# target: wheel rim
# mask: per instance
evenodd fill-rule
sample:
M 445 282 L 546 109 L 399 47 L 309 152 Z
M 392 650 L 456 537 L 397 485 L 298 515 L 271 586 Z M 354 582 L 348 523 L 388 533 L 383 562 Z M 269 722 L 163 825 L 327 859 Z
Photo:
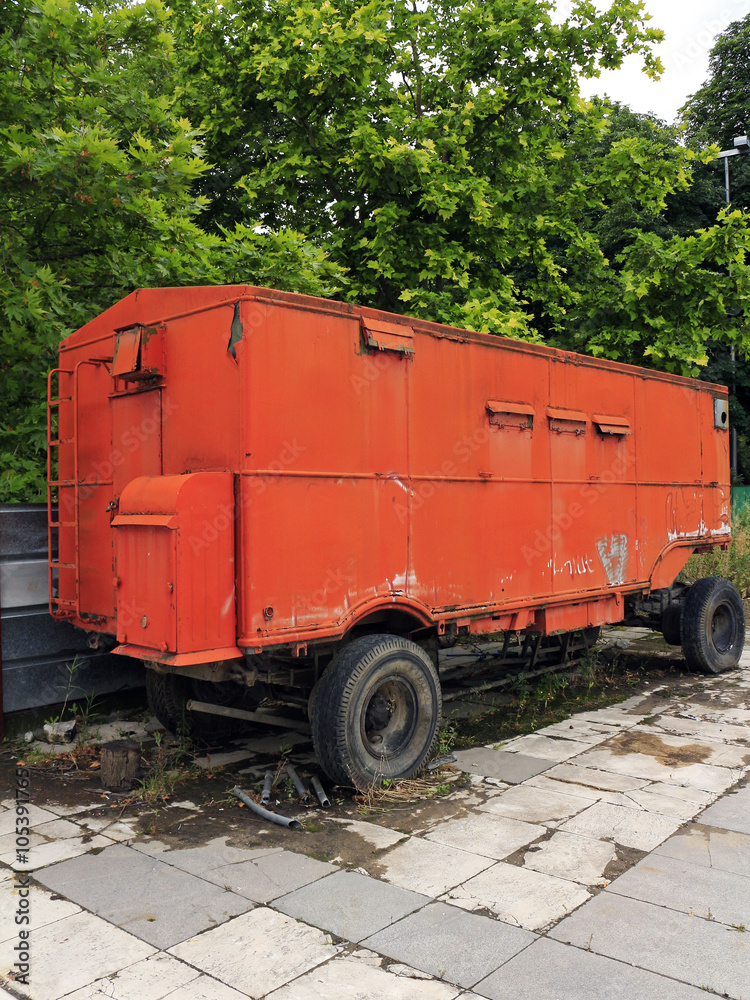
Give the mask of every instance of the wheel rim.
M 714 646 L 721 654 L 729 651 L 735 643 L 737 635 L 737 619 L 734 608 L 728 602 L 721 602 L 714 611 L 711 620 L 711 639 Z
M 370 693 L 361 716 L 361 736 L 364 746 L 372 757 L 379 759 L 392 758 L 404 751 L 409 744 L 416 726 L 418 701 L 416 691 L 409 681 L 402 677 L 392 674 L 382 679 Z

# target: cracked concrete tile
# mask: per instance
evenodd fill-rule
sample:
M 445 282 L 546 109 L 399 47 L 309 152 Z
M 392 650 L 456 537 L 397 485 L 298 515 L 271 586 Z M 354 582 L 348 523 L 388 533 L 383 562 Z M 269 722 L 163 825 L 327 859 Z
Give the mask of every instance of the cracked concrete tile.
M 645 851 L 652 850 L 673 833 L 680 825 L 680 821 L 667 816 L 603 802 L 597 802 L 581 813 L 559 826 L 560 830 L 602 840 L 612 840 L 623 846 Z
M 514 753 L 520 753 L 530 756 L 559 763 L 567 760 L 591 748 L 588 742 L 580 742 L 567 738 L 556 738 L 536 733 L 518 737 L 492 748 Z
M 494 863 L 491 858 L 445 846 L 417 837 L 412 837 L 408 841 L 377 859 L 382 869 L 382 878 L 393 884 L 431 897 L 435 897 L 484 870 Z
M 160 952 L 93 982 L 65 996 L 65 1000 L 102 1000 L 122 997 L 128 1000 L 161 1000 L 198 978 L 200 973 L 169 955 Z
M 644 1000 L 657 997 L 661 1000 L 701 1000 L 706 997 L 704 992 L 677 982 L 578 948 L 567 946 L 545 938 L 541 938 L 473 988 L 474 992 L 491 1000 L 551 1000 L 558 997 L 569 1000 Z
M 430 979 L 412 979 L 370 966 L 363 966 L 360 962 L 347 957 L 334 959 L 299 978 L 293 983 L 275 991 L 266 1000 L 319 1000 L 324 997 L 328 1000 L 408 1000 L 454 1000 L 461 991 L 457 987 Z
M 264 855 L 255 859 L 232 864 L 208 871 L 203 876 L 206 880 L 222 886 L 259 903 L 266 903 L 336 871 L 337 866 L 288 851 L 283 851 Z
M 750 872 L 750 836 L 732 831 L 719 830 L 699 824 L 693 824 L 685 830 L 678 833 L 656 849 L 655 854 L 666 856 L 704 866 L 744 875 Z
M 579 759 L 574 763 L 565 763 L 557 765 L 545 773 L 546 777 L 569 784 L 578 785 L 596 790 L 619 792 L 628 791 L 648 784 L 648 779 L 622 774 L 618 774 L 592 766 L 584 766 Z M 571 790 L 578 794 L 584 794 L 576 788 Z
M 559 820 L 566 819 L 591 805 L 591 799 L 570 793 L 561 786 L 559 792 L 525 783 L 510 788 L 487 800 L 483 805 L 479 806 L 479 810 L 520 820 L 531 823 L 554 823 Z
M 339 871 L 310 886 L 304 887 L 275 901 L 274 907 L 283 913 L 329 931 L 347 940 L 358 942 L 427 903 L 429 897 L 383 882 L 357 872 Z
M 450 819 L 435 826 L 425 835 L 426 839 L 472 853 L 480 854 L 490 858 L 502 859 L 546 833 L 545 827 L 487 813 L 469 814 L 465 817 Z
M 338 949 L 323 932 L 266 907 L 259 907 L 222 925 L 169 949 L 171 954 L 249 996 L 258 998 L 282 986 L 337 954 Z
M 578 717 L 574 717 L 539 729 L 536 734 L 542 736 L 553 737 L 581 742 L 590 745 L 595 745 L 613 736 L 613 728 L 603 723 L 594 723 Z
M 530 848 L 524 858 L 524 867 L 561 878 L 568 879 L 586 886 L 602 886 L 608 882 L 603 875 L 605 867 L 617 857 L 615 849 L 611 843 L 565 832 L 556 832 L 550 839 Z
M 448 892 L 443 899 L 463 908 L 471 910 L 483 909 L 491 911 L 501 920 L 534 931 L 543 930 L 588 900 L 591 895 L 581 886 L 568 880 L 503 863 L 498 863 L 472 879 Z
M 666 976 L 731 997 L 750 996 L 750 945 L 745 934 L 728 931 L 726 925 L 604 891 L 550 931 L 551 938 Z
M 699 790 L 685 789 L 665 783 L 656 783 L 641 789 L 637 789 L 627 793 L 622 793 L 622 804 L 632 807 L 639 807 L 645 810 L 674 818 L 684 822 L 691 819 L 714 797 L 713 793 L 706 793 Z M 695 796 L 686 796 L 679 793 L 685 791 L 694 792 Z
M 406 963 L 445 981 L 469 988 L 533 941 L 535 935 L 484 916 L 468 913 L 464 909 L 438 902 L 433 903 L 374 935 L 366 941 L 366 946 L 398 961 Z M 457 942 L 470 942 L 470 947 L 456 947 Z
M 678 910 L 693 915 L 735 926 L 750 926 L 750 876 L 703 866 L 661 855 L 652 854 L 613 881 L 607 891 Z
M 30 937 L 33 968 L 30 988 L 14 981 L 13 988 L 21 994 L 37 1000 L 55 1000 L 95 980 L 105 977 L 154 953 L 154 948 L 125 931 L 90 913 L 80 911 L 72 915 L 37 928 L 32 928 Z M 15 960 L 12 949 L 17 939 L 11 939 L 0 944 L 0 970 L 11 969 Z

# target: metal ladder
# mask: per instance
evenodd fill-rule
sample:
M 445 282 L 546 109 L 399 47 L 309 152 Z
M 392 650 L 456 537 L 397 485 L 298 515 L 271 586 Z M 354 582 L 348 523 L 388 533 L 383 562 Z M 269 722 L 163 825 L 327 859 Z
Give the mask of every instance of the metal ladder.
M 88 359 L 77 362 L 73 369 L 54 368 L 48 375 L 47 392 L 47 497 L 48 519 L 48 578 L 50 615 L 59 620 L 69 619 L 80 613 L 79 521 L 78 414 L 78 375 L 82 366 L 106 364 L 109 359 Z M 73 489 L 72 519 L 61 501 L 62 495 L 58 496 L 58 513 L 55 519 L 53 493 L 54 489 Z M 72 448 L 73 479 L 60 479 L 60 462 L 64 448 Z M 60 595 L 61 570 L 74 570 L 74 597 Z M 71 436 L 60 438 L 64 407 L 70 407 L 68 425 L 72 425 Z M 74 552 L 74 562 L 61 562 L 62 549 Z M 67 377 L 70 395 L 61 395 L 62 382 Z M 53 479 L 55 449 L 57 449 L 57 477 Z M 57 436 L 54 428 L 53 411 L 57 407 Z M 53 379 L 57 376 L 57 396 L 53 396 Z M 52 557 L 56 550 L 57 558 Z

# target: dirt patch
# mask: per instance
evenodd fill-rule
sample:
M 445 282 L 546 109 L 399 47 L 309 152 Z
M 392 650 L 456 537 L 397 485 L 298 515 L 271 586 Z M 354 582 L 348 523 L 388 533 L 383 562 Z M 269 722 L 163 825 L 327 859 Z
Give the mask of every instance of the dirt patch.
M 659 736 L 649 733 L 629 732 L 620 734 L 602 744 L 604 748 L 610 749 L 614 755 L 641 754 L 652 757 L 665 767 L 683 767 L 692 764 L 705 762 L 711 755 L 711 749 L 697 743 L 680 746 L 672 746 L 664 742 Z
M 608 863 L 603 872 L 603 876 L 609 883 L 631 868 L 647 856 L 647 852 L 625 847 L 615 843 L 616 858 Z

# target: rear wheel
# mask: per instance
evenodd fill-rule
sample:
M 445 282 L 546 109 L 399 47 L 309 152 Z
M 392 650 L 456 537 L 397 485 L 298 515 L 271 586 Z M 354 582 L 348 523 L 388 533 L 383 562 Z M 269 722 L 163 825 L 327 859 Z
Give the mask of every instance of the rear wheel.
M 190 699 L 226 706 L 238 703 L 244 691 L 234 682 L 214 682 L 185 677 L 174 673 L 159 673 L 149 668 L 146 678 L 147 695 L 151 710 L 162 725 L 176 735 L 192 735 L 203 742 L 224 739 L 244 731 L 249 727 L 247 722 L 218 715 L 188 711 L 185 706 Z
M 745 632 L 744 613 L 742 600 L 736 588 L 729 580 L 718 576 L 700 579 L 687 590 L 684 600 L 681 624 L 682 646 L 685 658 L 690 668 L 699 672 L 717 674 L 737 667 L 744 645 Z
M 320 679 L 311 708 L 312 739 L 320 765 L 334 782 L 364 789 L 381 783 L 385 779 L 401 779 L 414 775 L 427 760 L 435 741 L 441 714 L 440 683 L 434 666 L 428 655 L 415 643 L 396 636 L 380 634 L 361 637 L 351 642 L 335 657 Z

